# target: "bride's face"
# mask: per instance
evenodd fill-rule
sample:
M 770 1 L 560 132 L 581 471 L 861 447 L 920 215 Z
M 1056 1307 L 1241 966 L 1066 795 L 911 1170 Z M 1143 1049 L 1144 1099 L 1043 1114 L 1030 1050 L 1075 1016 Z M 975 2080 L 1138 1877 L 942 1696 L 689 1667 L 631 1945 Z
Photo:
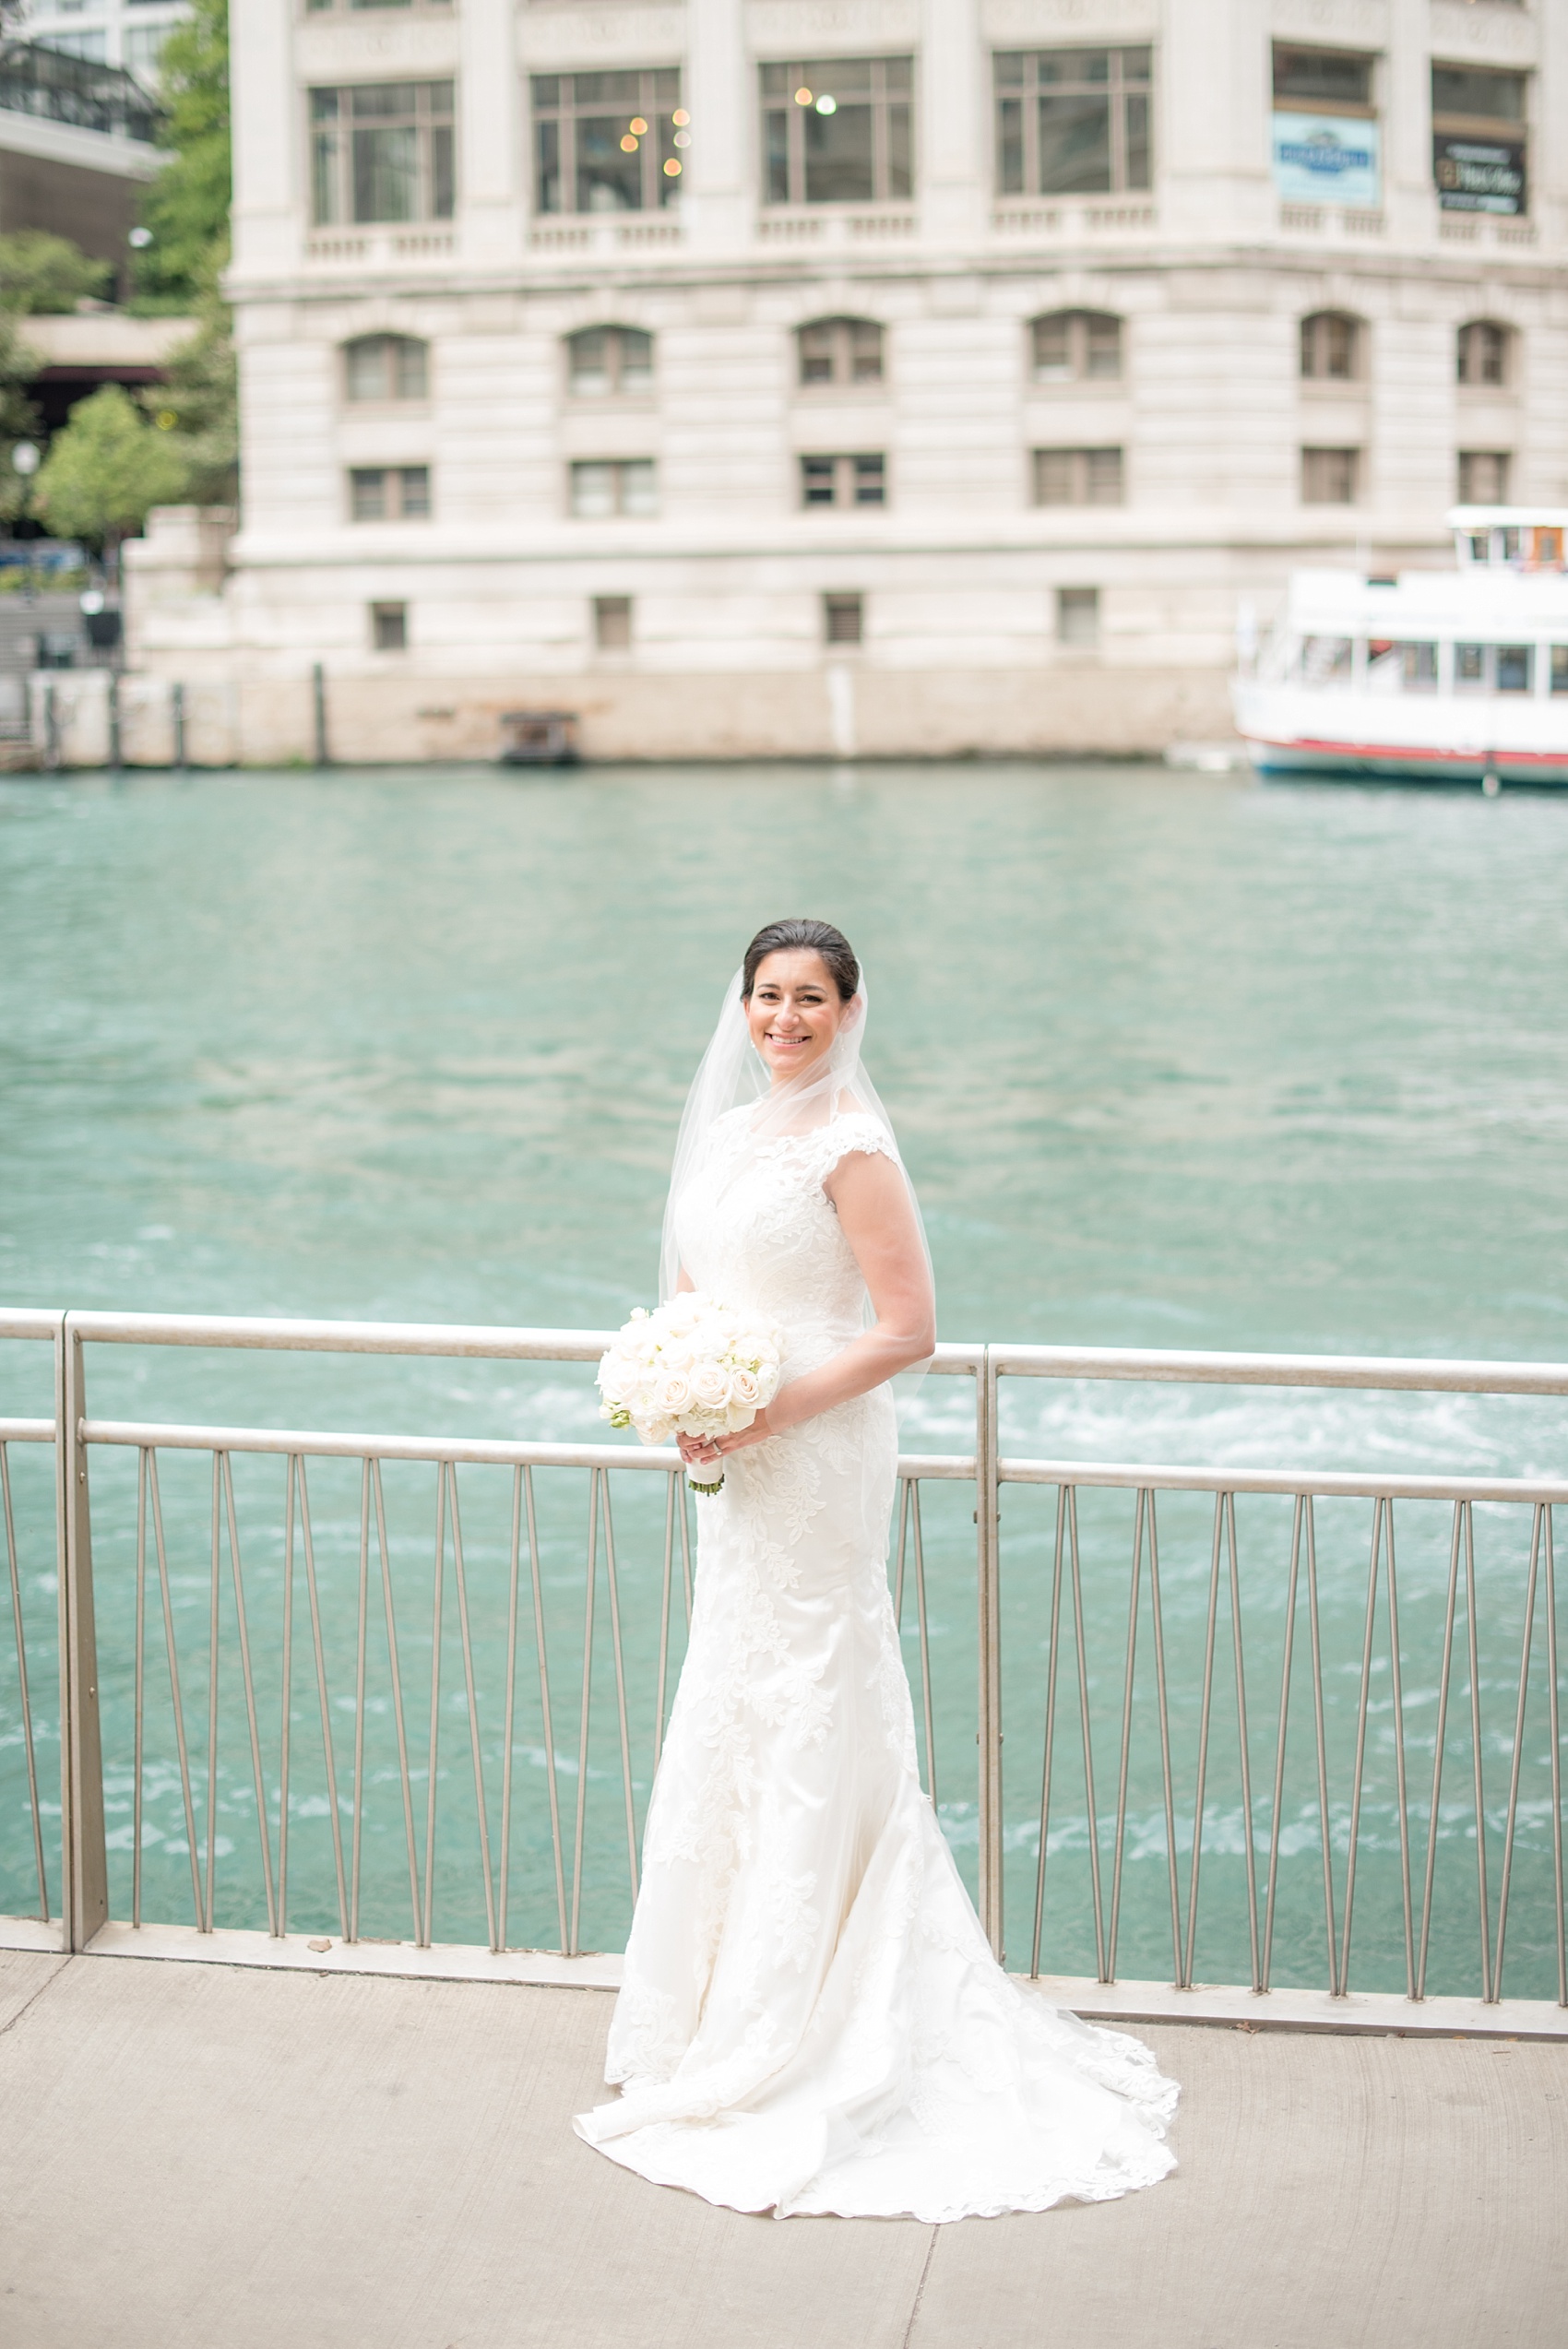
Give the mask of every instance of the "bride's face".
M 849 1010 L 821 956 L 809 950 L 790 950 L 769 954 L 759 966 L 746 1009 L 751 1040 L 775 1083 L 794 1079 L 823 1063 Z

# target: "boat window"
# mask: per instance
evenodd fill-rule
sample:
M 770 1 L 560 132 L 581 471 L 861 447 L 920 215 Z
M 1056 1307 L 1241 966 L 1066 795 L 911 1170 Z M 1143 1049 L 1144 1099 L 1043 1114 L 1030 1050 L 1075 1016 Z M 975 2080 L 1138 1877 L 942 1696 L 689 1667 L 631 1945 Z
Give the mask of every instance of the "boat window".
M 1501 540 L 1501 551 L 1502 560 L 1508 563 L 1517 562 L 1520 554 L 1521 532 L 1516 527 L 1505 527 L 1497 534 Z
M 1303 639 L 1301 650 L 1302 675 L 1308 683 L 1322 683 L 1339 679 L 1348 679 L 1350 673 L 1352 645 L 1348 637 L 1313 635 Z
M 1435 691 L 1438 680 L 1438 647 L 1435 642 L 1405 642 L 1396 648 L 1400 656 L 1403 686 L 1406 690 Z
M 1496 686 L 1499 693 L 1528 694 L 1533 688 L 1533 647 L 1524 645 L 1501 645 L 1496 649 Z
M 1491 545 L 1491 532 L 1482 531 L 1468 534 L 1467 540 L 1469 561 L 1485 565 L 1490 560 Z
M 1568 644 L 1550 647 L 1550 691 L 1554 694 L 1568 694 Z
M 1563 560 L 1563 532 L 1556 528 L 1538 527 L 1530 534 L 1530 559 L 1538 567 L 1550 568 L 1562 567 Z
M 1456 691 L 1484 691 L 1487 683 L 1487 647 L 1483 645 L 1459 643 L 1455 647 L 1455 685 Z

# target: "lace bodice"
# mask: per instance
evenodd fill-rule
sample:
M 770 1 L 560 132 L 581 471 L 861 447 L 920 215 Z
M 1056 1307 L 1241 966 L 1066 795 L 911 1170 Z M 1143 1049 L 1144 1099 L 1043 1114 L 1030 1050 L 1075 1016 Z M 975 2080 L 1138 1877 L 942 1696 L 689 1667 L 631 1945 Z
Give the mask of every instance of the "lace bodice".
M 694 1285 L 735 1308 L 763 1312 L 783 1329 L 793 1358 L 813 1335 L 846 1338 L 861 1325 L 865 1294 L 861 1274 L 823 1184 L 838 1162 L 850 1152 L 897 1154 L 891 1135 L 877 1119 L 860 1111 L 844 1112 L 806 1133 L 754 1144 L 747 1131 L 750 1109 L 742 1109 L 719 1121 L 710 1148 L 675 1207 L 682 1263 Z

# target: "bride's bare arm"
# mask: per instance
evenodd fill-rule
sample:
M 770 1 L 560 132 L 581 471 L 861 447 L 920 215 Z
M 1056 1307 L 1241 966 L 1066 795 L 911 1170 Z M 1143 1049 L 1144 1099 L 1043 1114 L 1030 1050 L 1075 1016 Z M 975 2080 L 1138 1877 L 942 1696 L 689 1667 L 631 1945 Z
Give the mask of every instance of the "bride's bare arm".
M 748 1430 L 719 1439 L 715 1449 L 721 1453 L 746 1447 L 872 1390 L 928 1356 L 935 1343 L 934 1303 L 925 1253 L 908 1185 L 900 1169 L 883 1153 L 850 1152 L 840 1160 L 825 1185 L 863 1276 L 875 1315 L 874 1324 L 824 1364 L 788 1383 Z

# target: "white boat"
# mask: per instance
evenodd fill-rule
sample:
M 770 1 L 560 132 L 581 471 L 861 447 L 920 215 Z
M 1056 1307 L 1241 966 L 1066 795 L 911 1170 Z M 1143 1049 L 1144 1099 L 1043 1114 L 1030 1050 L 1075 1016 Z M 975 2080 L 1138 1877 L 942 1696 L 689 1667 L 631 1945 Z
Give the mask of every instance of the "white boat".
M 1254 654 L 1243 657 L 1232 691 L 1238 729 L 1259 772 L 1474 781 L 1493 791 L 1503 783 L 1568 784 L 1568 509 L 1467 505 L 1449 513 L 1458 560 L 1454 571 L 1409 571 L 1389 579 L 1328 568 L 1292 574 L 1285 610 Z

